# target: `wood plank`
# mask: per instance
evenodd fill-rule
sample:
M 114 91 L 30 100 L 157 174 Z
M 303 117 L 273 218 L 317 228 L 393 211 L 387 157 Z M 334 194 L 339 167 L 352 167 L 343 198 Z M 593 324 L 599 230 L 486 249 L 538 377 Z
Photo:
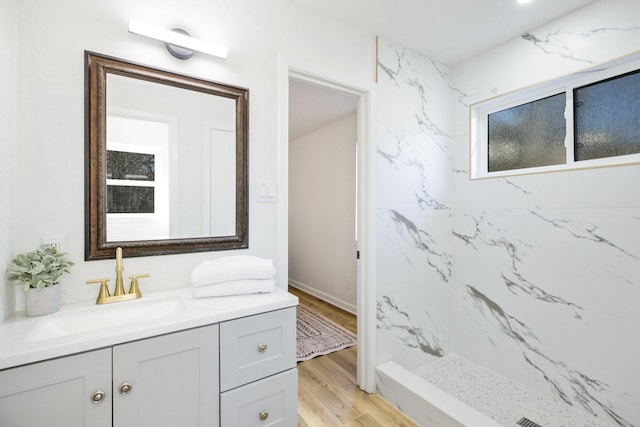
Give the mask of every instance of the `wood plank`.
M 368 394 L 357 387 L 357 346 L 349 348 L 303 362 L 298 362 L 298 427 L 352 426 L 385 427 L 399 426 L 404 427 L 413 427 L 418 426 L 377 394 Z M 356 334 L 356 316 L 295 288 L 289 286 L 289 292 L 299 297 L 300 303 L 314 310 Z

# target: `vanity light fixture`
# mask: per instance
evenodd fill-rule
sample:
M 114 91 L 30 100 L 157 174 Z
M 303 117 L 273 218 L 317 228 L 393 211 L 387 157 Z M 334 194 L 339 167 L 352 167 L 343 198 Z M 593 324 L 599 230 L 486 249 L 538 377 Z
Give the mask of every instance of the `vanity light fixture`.
M 129 32 L 159 40 L 165 42 L 168 50 L 174 56 L 180 59 L 187 59 L 191 57 L 193 51 L 197 51 L 221 58 L 226 59 L 228 55 L 228 50 L 226 47 L 207 42 L 191 37 L 186 31 L 181 29 L 169 30 L 159 27 L 134 19 L 129 19 Z

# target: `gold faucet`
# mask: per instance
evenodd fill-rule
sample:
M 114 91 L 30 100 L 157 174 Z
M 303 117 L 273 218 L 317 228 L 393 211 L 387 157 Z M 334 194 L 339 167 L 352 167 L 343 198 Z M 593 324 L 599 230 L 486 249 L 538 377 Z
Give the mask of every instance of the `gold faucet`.
M 128 293 L 124 291 L 122 274 L 124 269 L 122 259 L 122 248 L 118 247 L 116 250 L 116 284 L 113 295 L 110 294 L 107 283 L 109 282 L 109 278 L 90 280 L 85 283 L 90 284 L 101 283 L 99 294 L 95 304 L 104 304 L 137 299 L 142 297 L 138 284 L 138 279 L 140 278 L 149 277 L 149 274 L 135 275 L 129 276 L 131 283 Z
M 115 269 L 116 273 L 116 283 L 114 292 L 114 296 L 119 296 L 125 294 L 123 286 L 123 281 L 122 274 L 123 270 L 122 253 L 122 248 L 117 246 L 116 251 L 116 265 Z

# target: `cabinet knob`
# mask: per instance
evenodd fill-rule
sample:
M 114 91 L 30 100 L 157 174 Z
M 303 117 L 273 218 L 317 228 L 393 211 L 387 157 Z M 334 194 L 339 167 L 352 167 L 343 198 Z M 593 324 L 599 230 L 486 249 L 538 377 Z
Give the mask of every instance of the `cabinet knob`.
M 95 404 L 97 404 L 104 400 L 105 396 L 105 392 L 101 390 L 98 390 L 94 392 L 94 393 L 91 397 L 91 402 Z
M 262 421 L 268 420 L 267 419 L 270 414 L 266 411 L 261 411 L 259 415 L 259 419 Z
M 263 343 L 258 346 L 258 350 L 260 353 L 264 353 L 267 349 L 268 348 L 266 344 Z
M 122 383 L 119 388 L 119 393 L 123 395 L 125 395 L 129 393 L 132 389 L 132 384 L 125 382 L 126 383 Z

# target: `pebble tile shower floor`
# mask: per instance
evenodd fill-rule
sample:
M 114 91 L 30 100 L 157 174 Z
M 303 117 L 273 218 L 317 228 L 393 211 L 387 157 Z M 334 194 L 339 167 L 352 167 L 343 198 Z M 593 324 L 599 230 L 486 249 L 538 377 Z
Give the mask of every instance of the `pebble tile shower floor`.
M 524 417 L 544 427 L 611 427 L 614 426 L 589 414 L 558 401 L 552 397 L 529 388 L 510 379 L 455 354 L 450 354 L 417 369 L 412 372 L 466 404 L 506 426 L 519 427 L 518 422 Z

